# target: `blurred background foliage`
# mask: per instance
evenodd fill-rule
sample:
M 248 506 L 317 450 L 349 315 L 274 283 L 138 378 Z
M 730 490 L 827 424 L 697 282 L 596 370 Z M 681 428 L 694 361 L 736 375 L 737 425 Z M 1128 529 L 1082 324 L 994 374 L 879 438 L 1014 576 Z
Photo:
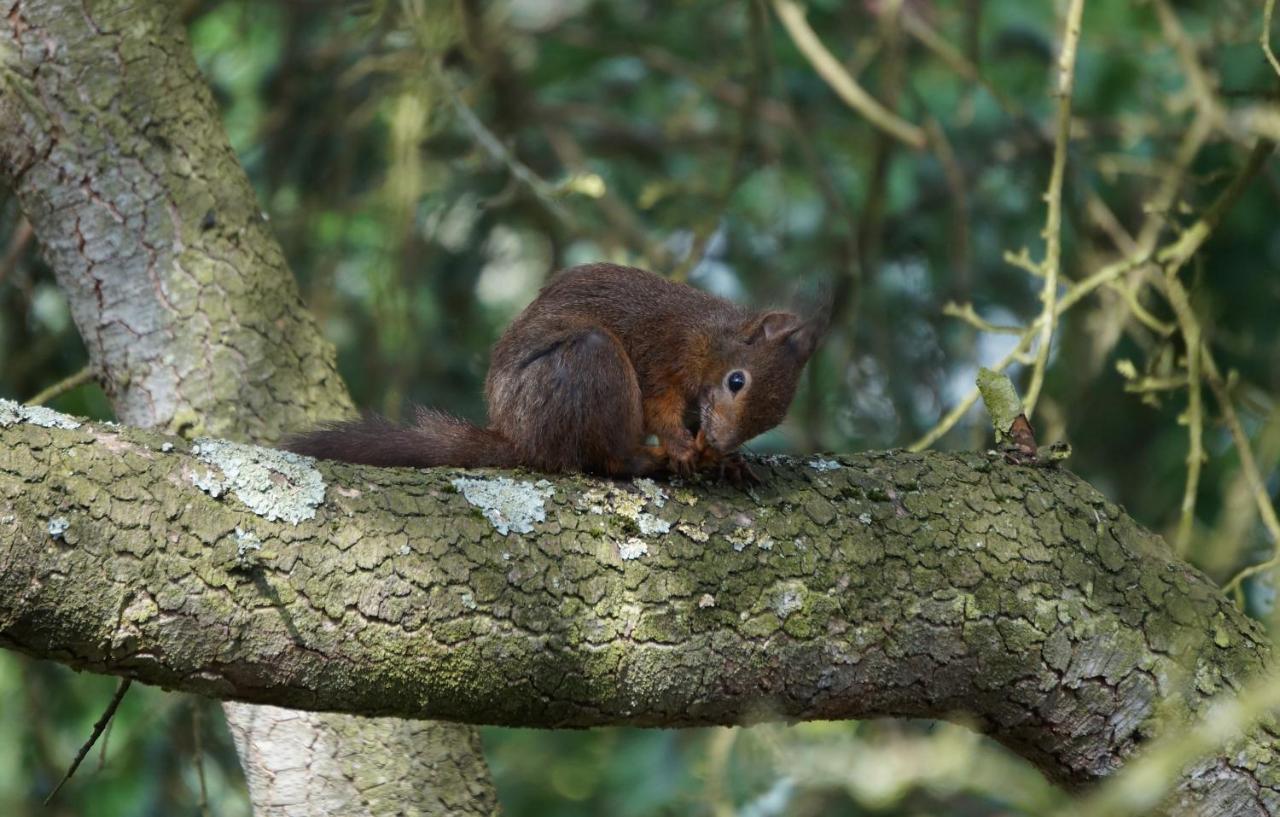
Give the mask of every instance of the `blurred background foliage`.
M 810 369 L 787 424 L 753 443 L 754 451 L 854 450 L 910 445 L 970 391 L 978 368 L 1004 357 L 1039 312 L 1042 281 L 1003 257 L 1025 247 L 1040 257 L 1056 100 L 1052 92 L 1066 3 L 1013 0 L 812 0 L 808 21 L 849 73 L 886 105 L 931 133 L 927 149 L 915 151 L 876 129 L 832 94 L 764 1 L 618 0 L 382 0 L 187 0 L 182 6 L 198 61 L 213 89 L 230 135 L 359 403 L 396 417 L 414 401 L 479 418 L 487 347 L 554 269 L 599 258 L 637 264 L 755 304 L 786 300 L 821 278 L 837 283 L 837 325 Z M 727 730 L 554 732 L 486 729 L 486 745 L 507 815 L 526 815 L 1036 815 L 1062 798 L 1026 764 L 958 725 L 878 721 Z M 1259 47 L 1263 10 L 1256 0 L 1162 0 L 1086 5 L 1064 195 L 1062 278 L 1067 286 L 1130 254 L 1175 240 L 1243 166 L 1263 111 L 1275 111 L 1277 77 Z M 12 815 L 246 815 L 243 781 L 216 704 L 134 687 L 107 738 L 49 809 L 39 806 L 100 714 L 115 683 L 0 652 L 0 813 Z M 1186 347 L 1153 270 L 1139 268 L 1082 298 L 1060 322 L 1035 420 L 1042 440 L 1071 440 L 1071 467 L 1172 542 L 1179 520 L 1188 458 Z M 1269 502 L 1278 490 L 1280 362 L 1280 167 L 1264 164 L 1180 277 L 1253 451 Z M 0 394 L 25 399 L 85 366 L 85 351 L 16 202 L 0 188 Z M 1205 388 L 1205 461 L 1182 550 L 1220 581 L 1272 552 L 1221 405 Z M 971 409 L 934 446 L 970 449 L 989 445 L 985 415 Z M 55 407 L 109 418 L 104 396 L 91 384 L 57 397 Z M 1244 584 L 1250 611 L 1271 613 L 1270 574 Z M 951 315 L 969 309 L 987 323 L 1019 329 L 996 333 Z M 1025 388 L 1027 366 L 1015 360 L 1009 371 Z

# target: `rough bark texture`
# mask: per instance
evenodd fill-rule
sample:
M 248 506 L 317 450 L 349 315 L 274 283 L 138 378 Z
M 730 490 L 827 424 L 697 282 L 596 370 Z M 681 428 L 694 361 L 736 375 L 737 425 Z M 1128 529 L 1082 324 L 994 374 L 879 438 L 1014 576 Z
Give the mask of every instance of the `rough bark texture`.
M 0 2 L 9 9 L 0 31 L 0 165 L 13 186 L 70 303 L 95 367 L 112 375 L 103 382 L 124 423 L 182 433 L 191 432 L 271 439 L 305 426 L 314 415 L 340 417 L 350 406 L 333 364 L 333 353 L 302 304 L 278 245 L 227 140 L 207 86 L 202 82 L 171 3 L 99 2 Z
M 766 486 L 748 495 L 725 488 L 693 491 L 641 480 L 630 483 L 361 468 L 201 439 L 195 446 L 128 429 L 42 427 L 17 418 L 0 436 L 0 644 L 74 665 L 219 697 L 304 708 L 531 726 L 732 724 L 767 718 L 965 717 L 1069 787 L 1105 778 L 1149 737 L 1204 712 L 1208 701 L 1265 669 L 1267 637 L 1206 579 L 1086 484 L 1067 473 L 993 464 L 981 455 L 885 454 L 762 465 Z M 1274 723 L 1269 722 L 1186 773 L 1169 813 L 1238 816 L 1280 813 Z
M 122 421 L 186 434 L 211 433 L 260 442 L 351 412 L 351 404 L 334 366 L 334 355 L 305 309 L 280 251 L 221 127 L 219 117 L 175 18 L 178 4 L 104 0 L 73 2 L 0 0 L 0 173 L 14 187 L 69 300 L 96 370 Z M 258 816 L 277 814 L 488 814 L 496 801 L 473 729 L 434 724 L 409 724 L 236 707 L 228 709 Z

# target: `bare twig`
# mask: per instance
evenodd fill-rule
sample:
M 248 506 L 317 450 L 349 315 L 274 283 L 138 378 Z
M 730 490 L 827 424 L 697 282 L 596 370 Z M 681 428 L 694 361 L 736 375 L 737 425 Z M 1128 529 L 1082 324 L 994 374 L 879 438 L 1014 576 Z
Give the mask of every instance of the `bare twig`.
M 804 10 L 792 0 L 773 0 L 773 7 L 797 47 L 840 98 L 874 125 L 914 149 L 921 150 L 926 147 L 927 138 L 923 129 L 903 119 L 868 94 L 823 44 L 805 18 Z
M 1017 103 L 993 84 L 989 80 L 973 62 L 934 30 L 925 19 L 910 6 L 906 5 L 903 9 L 903 29 L 934 54 L 945 64 L 963 78 L 975 83 L 988 92 L 1001 108 L 1012 117 L 1019 118 L 1023 117 L 1024 113 Z
M 1045 231 L 1046 252 L 1042 267 L 1045 279 L 1042 294 L 1043 309 L 1040 332 L 1040 341 L 1025 402 L 1027 416 L 1032 417 L 1041 391 L 1056 322 L 1056 300 L 1061 261 L 1062 193 L 1067 151 L 1070 135 L 1072 94 L 1074 86 L 1074 72 L 1084 4 L 1084 0 L 1070 0 L 1060 57 L 1057 86 L 1058 106 L 1053 162 L 1049 185 L 1046 193 L 1047 211 Z
M 997 325 L 990 323 L 979 315 L 971 303 L 958 304 L 954 302 L 948 302 L 942 309 L 942 314 L 962 320 L 980 331 L 995 334 L 1008 334 L 1021 335 L 1025 330 L 1022 326 Z
M 1193 526 L 1198 487 L 1202 466 L 1206 458 L 1203 446 L 1203 417 L 1201 379 L 1202 345 L 1201 333 L 1198 322 L 1193 322 L 1184 328 L 1184 337 L 1186 344 L 1188 403 L 1186 418 L 1189 442 L 1186 460 L 1187 468 L 1179 524 L 1175 541 L 1176 552 L 1183 555 L 1188 551 Z
M 733 817 L 737 812 L 734 807 L 729 785 L 729 766 L 734 745 L 742 731 L 738 727 L 720 727 L 712 731 L 707 753 L 706 796 L 714 817 Z
M 1249 577 L 1280 565 L 1280 523 L 1261 473 L 1254 458 L 1249 440 L 1240 421 L 1225 383 L 1211 356 L 1206 354 L 1204 360 L 1205 375 L 1222 410 L 1224 419 L 1231 433 L 1240 458 L 1241 469 L 1251 489 L 1262 522 L 1272 541 L 1273 555 L 1270 559 L 1242 570 L 1223 587 L 1224 593 L 1230 593 L 1241 586 L 1242 582 Z
M 477 144 L 495 160 L 506 166 L 511 176 L 532 193 L 552 215 L 566 227 L 572 230 L 577 230 L 576 220 L 558 201 L 555 189 L 515 156 L 479 118 L 466 103 L 454 87 L 448 76 L 441 69 L 440 82 L 455 113 L 463 124 L 471 133 Z
M 94 375 L 91 365 L 86 365 L 84 368 L 45 389 L 27 401 L 27 405 L 42 405 L 92 380 Z
M 1203 458 L 1203 412 L 1201 400 L 1201 374 L 1209 380 L 1239 453 L 1242 467 L 1253 488 L 1260 513 L 1275 546 L 1280 546 L 1280 525 L 1252 455 L 1248 441 L 1212 355 L 1203 343 L 1203 332 L 1186 290 L 1178 276 L 1180 270 L 1192 256 L 1200 250 L 1222 218 L 1261 171 L 1274 149 L 1274 143 L 1263 140 L 1254 147 L 1245 165 L 1196 222 L 1156 256 L 1164 268 L 1164 275 L 1160 277 L 1165 297 L 1173 309 L 1186 346 L 1189 402 L 1187 417 L 1189 431 L 1188 472 L 1185 484 L 1177 541 L 1180 553 L 1188 547 L 1194 518 L 1196 494 Z M 1244 578 L 1280 561 L 1280 555 L 1263 564 L 1238 574 L 1224 589 L 1236 588 Z
M 1182 233 L 1176 242 L 1160 251 L 1156 259 L 1166 267 L 1180 268 L 1197 252 L 1220 222 L 1222 218 L 1235 204 L 1243 192 L 1257 176 L 1271 156 L 1275 148 L 1275 142 L 1265 139 L 1257 141 L 1243 169 L 1235 176 L 1227 187 L 1196 222 Z
M 1107 265 L 1094 274 L 1071 286 L 1056 303 L 1055 316 L 1059 317 L 1093 291 L 1148 263 L 1149 259 L 1143 256 L 1136 256 Z M 908 447 L 912 451 L 923 451 L 951 430 L 976 402 L 980 394 L 975 387 L 932 428 Z M 1027 352 L 1040 329 L 1041 322 L 1046 318 L 1043 314 L 1024 330 L 1016 346 L 1002 358 L 989 368 L 996 372 L 1001 372 Z
M 198 805 L 201 817 L 210 817 L 208 796 L 204 765 L 203 732 L 203 720 L 202 699 L 196 698 L 192 700 L 192 721 L 194 757 L 200 793 Z
M 104 713 L 94 725 L 90 736 L 86 743 L 81 747 L 69 769 L 64 776 L 45 799 L 44 804 L 47 806 L 76 771 L 88 753 L 111 720 L 132 683 L 132 679 L 124 678 L 120 683 Z
M 0 258 L 0 280 L 4 279 L 6 275 L 16 264 L 18 259 L 34 237 L 34 231 L 29 221 L 23 218 L 15 229 L 3 258 Z
M 1271 26 L 1276 0 L 1267 0 L 1264 8 L 1262 29 L 1260 39 L 1261 45 L 1268 60 L 1276 72 L 1280 75 L 1280 63 L 1273 50 L 1270 41 Z
M 1216 84 L 1200 63 L 1195 44 L 1187 34 L 1179 19 L 1167 0 L 1155 0 L 1155 6 L 1165 38 L 1172 46 L 1186 76 L 1193 103 L 1199 112 L 1210 117 L 1215 124 L 1221 121 L 1222 113 L 1217 94 Z
M 625 201 L 606 185 L 596 202 L 600 211 L 616 233 L 631 250 L 644 257 L 649 264 L 661 268 L 668 268 L 675 262 L 671 251 L 648 233 L 643 222 Z M 567 128 L 553 122 L 543 122 L 543 132 L 550 146 L 560 162 L 570 171 L 576 173 L 586 173 L 588 167 L 583 149 Z

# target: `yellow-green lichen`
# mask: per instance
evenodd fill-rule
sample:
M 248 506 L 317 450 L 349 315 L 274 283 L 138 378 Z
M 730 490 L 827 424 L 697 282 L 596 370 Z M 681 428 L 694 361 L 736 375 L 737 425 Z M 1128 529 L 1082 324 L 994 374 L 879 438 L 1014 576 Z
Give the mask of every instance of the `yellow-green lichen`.
M 686 521 L 681 521 L 676 526 L 676 530 L 683 534 L 694 542 L 703 543 L 709 541 L 710 537 L 709 533 L 703 529 L 701 525 Z
M 984 367 L 980 369 L 977 379 L 977 386 L 993 423 L 997 443 L 1003 442 L 1014 422 L 1023 412 L 1023 407 L 1015 388 L 1008 376 Z

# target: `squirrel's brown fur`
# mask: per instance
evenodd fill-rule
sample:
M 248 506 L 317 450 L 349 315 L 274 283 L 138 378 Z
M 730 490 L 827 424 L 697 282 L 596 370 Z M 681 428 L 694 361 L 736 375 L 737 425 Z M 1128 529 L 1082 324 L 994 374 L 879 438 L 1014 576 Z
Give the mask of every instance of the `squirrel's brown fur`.
M 788 312 L 750 312 L 728 301 L 638 269 L 607 264 L 575 267 L 556 275 L 507 330 L 493 349 L 486 387 L 490 425 L 481 428 L 438 411 L 419 409 L 413 426 L 403 427 L 377 417 L 337 424 L 289 440 L 284 447 L 310 456 L 383 466 L 521 466 L 549 472 L 576 471 L 632 476 L 667 471 L 682 474 L 715 465 L 735 479 L 753 476 L 735 451 L 741 443 L 779 423 L 791 402 L 800 373 L 826 327 L 827 310 L 807 320 Z M 657 437 L 658 446 L 645 446 L 649 434 Z

